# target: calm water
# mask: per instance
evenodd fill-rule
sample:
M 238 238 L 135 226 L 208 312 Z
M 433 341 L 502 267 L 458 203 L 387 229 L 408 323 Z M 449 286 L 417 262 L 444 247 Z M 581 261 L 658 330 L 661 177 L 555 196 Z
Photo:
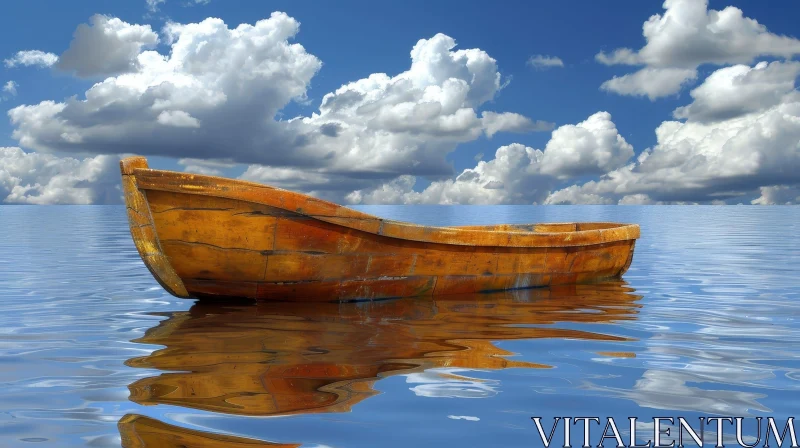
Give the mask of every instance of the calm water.
M 618 221 L 639 223 L 643 232 L 624 283 L 421 300 L 397 300 L 366 304 L 233 304 L 229 306 L 198 304 L 168 296 L 149 274 L 132 245 L 123 207 L 0 207 L 0 446 L 143 446 L 157 439 L 184 446 L 243 446 L 250 438 L 283 446 L 323 447 L 542 446 L 530 416 L 589 416 L 638 417 L 646 423 L 656 416 L 772 416 L 782 419 L 797 414 L 800 397 L 800 223 L 800 207 L 605 207 L 601 206 L 513 207 L 361 207 L 365 211 L 389 218 L 441 225 L 567 221 Z M 580 446 L 582 432 L 575 433 L 572 445 Z

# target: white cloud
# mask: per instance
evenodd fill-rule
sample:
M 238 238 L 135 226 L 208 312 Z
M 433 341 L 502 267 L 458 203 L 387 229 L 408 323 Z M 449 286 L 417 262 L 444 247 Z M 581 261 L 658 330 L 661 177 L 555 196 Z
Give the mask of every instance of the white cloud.
M 360 177 L 382 172 L 382 176 L 407 174 L 437 176 L 452 174 L 452 168 L 444 159 L 459 143 L 477 139 L 483 131 L 489 135 L 502 131 L 525 132 L 547 129 L 550 123 L 536 122 L 516 114 L 485 112 L 479 119 L 476 109 L 493 98 L 502 87 L 496 61 L 479 49 L 455 50 L 455 40 L 443 34 L 438 34 L 430 39 L 421 39 L 411 51 L 411 68 L 393 77 L 383 74 L 378 74 L 350 83 L 323 97 L 319 113 L 292 121 L 299 134 L 312 136 L 319 147 L 317 155 L 331 157 L 327 170 L 332 173 L 353 173 Z
M 18 85 L 15 81 L 11 80 L 10 80 L 3 85 L 2 91 L 7 93 L 13 96 L 17 96 L 18 90 L 17 92 Z
M 93 85 L 85 94 L 85 99 L 72 98 L 60 103 L 50 101 L 17 107 L 8 112 L 15 126 L 14 135 L 23 146 L 41 151 L 142 152 L 156 155 L 203 158 L 237 157 L 252 161 L 293 155 L 286 139 L 295 135 L 280 135 L 278 122 L 272 120 L 279 110 L 294 98 L 304 97 L 310 80 L 321 66 L 321 62 L 298 44 L 291 44 L 287 41 L 297 33 L 299 24 L 285 14 L 275 13 L 268 19 L 230 29 L 219 19 L 210 18 L 195 24 L 170 23 L 164 28 L 172 48 L 167 57 L 154 51 L 143 51 L 137 56 L 138 70 L 108 78 Z M 191 117 L 206 125 L 200 128 L 181 126 L 164 126 L 181 118 Z M 195 121 L 190 119 L 182 122 L 191 125 Z
M 638 194 L 627 195 L 621 198 L 618 203 L 620 205 L 648 205 L 657 204 L 648 195 L 639 193 Z
M 548 196 L 544 202 L 546 204 L 594 204 L 609 205 L 614 204 L 614 200 L 591 192 L 586 191 L 576 185 L 573 185 L 560 190 Z
M 760 62 L 752 68 L 746 65 L 737 65 L 717 70 L 712 74 L 699 86 L 690 92 L 694 101 L 689 105 L 677 108 L 673 113 L 674 118 L 703 122 L 709 122 L 728 119 L 770 108 L 786 100 L 788 95 L 796 96 L 795 80 L 800 74 L 800 62 L 774 63 Z
M 158 123 L 166 126 L 200 128 L 200 121 L 182 110 L 169 110 L 167 111 L 163 111 L 158 115 L 157 120 Z
M 504 87 L 496 61 L 481 49 L 457 49 L 455 40 L 443 34 L 419 40 L 410 52 L 410 67 L 398 74 L 375 73 L 323 95 L 316 112 L 289 119 L 277 118 L 290 101 L 307 102 L 311 81 L 323 63 L 293 40 L 300 29 L 297 20 L 278 12 L 268 19 L 231 28 L 213 17 L 194 24 L 169 23 L 163 30 L 169 53 L 146 50 L 160 40 L 149 26 L 132 25 L 115 18 L 93 16 L 89 25 L 79 27 L 69 49 L 61 57 L 37 51 L 19 52 L 5 65 L 58 65 L 84 76 L 119 73 L 94 84 L 84 96 L 17 107 L 8 112 L 21 147 L 39 150 L 40 154 L 5 148 L 0 171 L 0 198 L 10 202 L 113 202 L 118 200 L 116 158 L 100 155 L 79 160 L 49 153 L 95 154 L 140 152 L 178 158 L 186 171 L 220 175 L 239 163 L 250 164 L 240 177 L 306 192 L 325 199 L 355 203 L 455 203 L 478 204 L 513 203 L 588 203 L 643 204 L 748 201 L 758 204 L 796 202 L 800 166 L 800 94 L 795 88 L 800 62 L 767 62 L 718 69 L 691 92 L 692 102 L 672 112 L 677 121 L 665 121 L 656 130 L 657 144 L 632 161 L 633 147 L 620 135 L 608 112 L 598 112 L 582 122 L 557 128 L 542 150 L 515 143 L 499 147 L 490 161 L 476 156 L 476 165 L 454 176 L 446 158 L 459 144 L 503 132 L 550 131 L 554 125 L 511 112 L 482 110 Z M 780 56 L 795 54 L 795 39 L 774 35 L 733 8 L 709 12 L 703 2 L 666 1 L 668 21 L 656 16 L 645 27 L 646 47 L 638 51 L 623 49 L 596 56 L 601 62 L 643 65 L 639 71 L 606 81 L 602 89 L 654 99 L 672 94 L 697 76 L 696 66 L 703 63 L 721 64 L 761 54 Z M 694 55 L 673 38 L 675 33 L 705 42 Z M 733 46 L 723 53 L 716 40 L 722 32 Z M 414 191 L 418 175 L 433 180 L 428 187 Z M 675 28 L 675 23 L 706 25 L 688 31 Z M 18 86 L 7 83 L 2 91 L 11 94 Z M 25 165 L 43 175 L 24 174 Z M 579 177 L 582 185 L 568 185 Z
M 545 200 L 559 179 L 604 172 L 621 166 L 633 156 L 633 148 L 620 136 L 608 112 L 598 112 L 577 125 L 564 125 L 553 131 L 551 138 L 543 151 L 517 144 L 499 147 L 491 161 L 479 161 L 474 168 L 464 170 L 454 179 L 433 182 L 421 192 L 414 191 L 416 177 L 405 175 L 377 187 L 354 191 L 347 196 L 346 200 L 351 203 L 377 204 L 381 203 L 430 204 L 524 204 L 539 203 Z
M 445 157 L 461 143 L 502 132 L 527 132 L 553 129 L 551 124 L 508 112 L 477 111 L 503 88 L 496 61 L 480 49 L 455 49 L 455 40 L 443 34 L 420 40 L 411 48 L 409 69 L 394 76 L 379 72 L 347 84 L 323 96 L 317 112 L 283 121 L 275 117 L 291 101 L 306 101 L 311 80 L 323 64 L 299 44 L 289 42 L 298 32 L 300 23 L 283 13 L 273 13 L 269 19 L 230 28 L 221 20 L 210 18 L 194 24 L 168 23 L 164 30 L 166 43 L 171 46 L 169 55 L 141 49 L 157 38 L 148 29 L 98 15 L 92 19 L 94 26 L 77 33 L 71 49 L 83 48 L 82 39 L 90 34 L 107 41 L 102 48 L 117 49 L 114 64 L 102 67 L 83 62 L 83 74 L 111 70 L 111 66 L 128 71 L 94 84 L 82 99 L 75 97 L 62 102 L 49 101 L 17 107 L 8 112 L 21 146 L 44 152 L 137 153 L 195 159 L 223 159 L 252 165 L 244 177 L 294 186 L 339 200 L 350 191 L 372 187 L 403 174 L 439 177 L 452 175 L 452 167 Z
M 528 58 L 527 64 L 535 68 L 539 69 L 543 69 L 555 67 L 564 67 L 563 61 L 558 57 L 551 56 L 545 55 L 535 55 Z
M 609 172 L 600 179 L 554 192 L 547 201 L 551 203 L 574 203 L 595 202 L 596 197 L 614 201 L 629 195 L 643 194 L 657 202 L 703 202 L 741 200 L 763 186 L 785 185 L 787 189 L 799 182 L 797 175 L 800 170 L 800 97 L 795 90 L 788 92 L 783 80 L 786 74 L 796 70 L 794 62 L 766 64 L 745 69 L 733 67 L 720 69 L 709 77 L 709 84 L 699 87 L 693 105 L 678 109 L 689 118 L 686 122 L 665 121 L 656 129 L 657 145 L 641 154 L 636 162 Z M 732 73 L 742 75 L 737 77 L 737 92 L 760 103 L 760 108 L 738 102 L 718 93 Z M 755 99 L 753 92 L 766 91 L 765 84 L 773 86 L 778 95 L 765 99 Z M 762 202 L 771 201 L 770 196 L 779 190 L 762 190 Z M 723 117 L 727 115 L 731 118 L 705 121 L 709 117 Z M 778 97 L 779 104 L 773 104 Z
M 564 125 L 555 130 L 546 146 L 542 161 L 542 172 L 561 178 L 594 174 L 601 174 L 624 165 L 634 154 L 633 148 L 619 133 L 608 112 L 598 112 L 576 125 Z
M 465 170 L 454 179 L 434 182 L 420 193 L 411 192 L 404 197 L 404 202 L 434 204 L 482 204 L 515 203 L 529 204 L 545 198 L 554 179 L 539 174 L 539 165 L 542 159 L 542 151 L 519 144 L 512 144 L 498 148 L 495 154 L 495 158 L 487 162 L 481 160 L 474 168 Z
M 223 169 L 228 169 L 237 165 L 232 162 L 228 162 L 221 160 L 207 160 L 199 159 L 183 158 L 177 162 L 184 167 L 184 171 L 198 174 L 218 176 L 223 174 Z
M 800 186 L 775 185 L 777 186 L 766 186 L 760 188 L 761 196 L 751 201 L 752 204 L 761 205 L 777 205 L 800 204 Z
M 413 188 L 416 182 L 416 177 L 409 175 L 402 175 L 388 182 L 373 188 L 351 191 L 345 198 L 346 202 L 353 204 L 400 204 L 419 203 L 418 197 L 418 193 L 414 192 Z
M 27 153 L 18 148 L 0 148 L 0 203 L 43 204 L 88 204 L 119 203 L 121 199 L 121 192 L 119 188 L 119 158 L 101 155 L 80 160 L 69 157 L 60 158 L 49 154 Z
M 365 180 L 355 179 L 345 176 L 305 169 L 266 166 L 258 165 L 250 165 L 240 177 L 242 179 L 272 185 L 291 190 L 304 191 L 310 195 L 337 202 L 341 201 L 344 194 L 365 185 Z
M 646 96 L 652 101 L 678 92 L 682 86 L 696 79 L 698 72 L 694 69 L 672 68 L 658 68 L 646 67 L 634 73 L 614 77 L 601 84 L 601 90 L 629 96 Z
M 602 52 L 596 54 L 595 59 L 599 62 L 605 65 L 615 65 L 619 64 L 632 65 L 640 65 L 642 63 L 636 51 L 628 48 L 620 48 L 615 50 L 610 54 L 606 54 Z
M 689 74 L 702 64 L 750 64 L 758 56 L 768 56 L 789 58 L 800 53 L 800 39 L 770 33 L 765 26 L 750 18 L 744 16 L 743 11 L 731 5 L 719 11 L 709 10 L 707 0 L 667 0 L 662 4 L 666 12 L 652 16 L 643 24 L 643 34 L 647 43 L 639 51 L 628 48 L 617 49 L 609 54 L 601 52 L 596 55 L 597 61 L 607 65 L 619 64 L 647 66 L 647 70 L 621 77 L 625 81 L 609 82 L 603 85 L 608 90 L 627 95 L 648 95 L 651 99 L 677 93 L 685 83 L 693 79 Z M 669 81 L 667 86 L 660 86 L 665 80 Z M 679 74 L 685 75 L 681 80 Z
M 534 121 L 529 118 L 519 114 L 510 112 L 498 113 L 487 111 L 483 111 L 481 117 L 486 135 L 491 138 L 495 134 L 499 132 L 512 132 L 521 133 L 552 130 L 555 125 L 552 123 L 541 121 Z
M 137 71 L 140 66 L 138 59 L 142 49 L 146 47 L 154 47 L 159 41 L 158 35 L 153 31 L 149 25 L 132 25 L 116 18 L 98 14 L 90 18 L 91 25 L 82 24 L 77 27 L 69 47 L 58 59 L 57 67 L 63 70 L 73 72 L 80 77 L 106 76 L 129 72 Z
M 23 51 L 18 51 L 13 57 L 4 60 L 6 67 L 11 68 L 19 66 L 28 66 L 49 67 L 58 62 L 58 56 L 52 53 L 48 53 L 38 50 L 25 50 Z

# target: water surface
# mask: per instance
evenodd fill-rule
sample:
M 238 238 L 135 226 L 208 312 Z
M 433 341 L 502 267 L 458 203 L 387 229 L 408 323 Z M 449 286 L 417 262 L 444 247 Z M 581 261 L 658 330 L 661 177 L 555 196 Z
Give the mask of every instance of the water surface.
M 323 447 L 542 446 L 530 416 L 612 416 L 622 420 L 635 415 L 645 422 L 655 416 L 772 416 L 783 419 L 796 413 L 800 392 L 800 304 L 800 241 L 797 237 L 800 207 L 629 206 L 360 207 L 364 211 L 388 218 L 438 225 L 580 221 L 638 222 L 643 232 L 624 282 L 587 286 L 349 304 L 206 304 L 170 297 L 157 284 L 142 263 L 130 239 L 123 206 L 0 207 L 0 446 L 144 446 L 156 440 L 189 446 L 252 446 L 254 440 L 281 446 Z

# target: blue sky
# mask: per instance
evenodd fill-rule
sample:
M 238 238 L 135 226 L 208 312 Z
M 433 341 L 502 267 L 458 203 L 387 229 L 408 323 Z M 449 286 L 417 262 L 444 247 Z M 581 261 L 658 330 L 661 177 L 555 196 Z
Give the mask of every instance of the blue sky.
M 712 52 L 689 61 L 660 53 L 638 64 L 603 64 L 596 55 L 620 48 L 640 49 L 648 42 L 642 34 L 643 23 L 655 14 L 667 15 L 660 2 L 626 1 L 504 2 L 500 4 L 460 1 L 381 3 L 362 1 L 326 2 L 252 1 L 229 2 L 214 0 L 203 3 L 167 0 L 150 9 L 145 0 L 118 2 L 86 1 L 71 3 L 35 0 L 8 4 L 0 20 L 0 59 L 13 58 L 18 51 L 36 50 L 61 56 L 70 46 L 76 28 L 96 14 L 119 19 L 127 25 L 143 25 L 159 35 L 159 44 L 147 48 L 168 56 L 172 47 L 162 31 L 166 23 L 197 24 L 210 17 L 221 18 L 230 29 L 269 18 L 272 11 L 281 11 L 301 24 L 298 33 L 286 41 L 299 44 L 322 63 L 306 84 L 307 99 L 280 104 L 277 121 L 318 112 L 324 95 L 348 83 L 382 72 L 393 78 L 411 67 L 410 51 L 420 39 L 430 39 L 441 32 L 458 43 L 453 50 L 478 49 L 496 61 L 502 86 L 487 100 L 470 108 L 479 118 L 484 111 L 519 114 L 532 120 L 548 122 L 555 129 L 580 123 L 599 111 L 607 111 L 619 135 L 632 148 L 634 156 L 615 164 L 598 162 L 589 169 L 531 168 L 522 173 L 492 172 L 493 167 L 477 168 L 476 155 L 483 154 L 483 161 L 491 162 L 498 148 L 519 144 L 508 150 L 524 156 L 523 147 L 545 151 L 554 135 L 550 131 L 482 133 L 435 150 L 452 168 L 449 174 L 436 167 L 434 176 L 380 166 L 371 171 L 383 173 L 375 182 L 344 182 L 342 187 L 332 185 L 342 179 L 362 179 L 366 175 L 294 160 L 274 159 L 242 159 L 234 166 L 206 166 L 217 174 L 235 177 L 241 175 L 247 166 L 262 165 L 318 173 L 326 179 L 305 184 L 290 183 L 286 185 L 341 202 L 474 203 L 569 203 L 638 201 L 642 203 L 701 202 L 748 203 L 762 196 L 764 202 L 795 202 L 796 176 L 772 172 L 763 166 L 733 170 L 736 176 L 703 174 L 703 178 L 664 184 L 673 193 L 662 196 L 640 172 L 669 169 L 672 174 L 688 169 L 677 165 L 633 168 L 640 185 L 621 192 L 619 186 L 585 185 L 632 161 L 646 149 L 659 145 L 655 130 L 665 121 L 675 120 L 673 111 L 694 101 L 690 93 L 717 70 L 741 64 L 751 67 L 761 61 L 789 64 L 796 55 L 793 41 L 777 55 L 766 47 L 725 49 L 719 42 Z M 57 67 L 13 65 L 0 68 L 0 83 L 14 82 L 13 89 L 6 89 L 0 108 L 6 111 L 21 105 L 37 105 L 44 101 L 63 102 L 73 96 L 82 101 L 93 84 L 120 73 L 100 73 L 82 78 Z M 113 184 L 113 175 L 82 178 L 65 172 L 49 173 L 77 179 L 71 187 L 85 190 L 62 195 L 46 191 L 46 178 L 0 183 L 0 197 L 6 190 L 6 202 L 103 202 L 115 196 L 98 191 Z M 800 37 L 800 27 L 796 25 L 800 6 L 796 1 L 711 1 L 707 9 L 721 11 L 730 6 L 740 9 L 744 17 L 756 20 L 767 38 Z M 23 124 L 0 120 L 0 145 L 79 161 L 105 154 L 116 156 L 133 152 L 123 137 L 84 149 L 76 145 L 61 146 L 33 133 L 26 142 L 11 134 Z M 697 67 L 696 76 L 684 82 L 676 92 L 651 98 L 601 89 L 603 82 L 647 67 L 690 70 Z M 507 193 L 496 195 L 443 184 L 423 198 L 420 194 L 434 182 L 443 182 L 475 168 L 470 176 L 486 185 L 502 185 Z M 177 150 L 150 151 L 151 166 L 182 171 Z M 777 164 L 786 168 L 798 160 L 794 129 L 788 129 Z M 605 151 L 602 147 L 573 150 L 567 140 L 553 145 L 552 158 L 585 150 L 587 154 Z M 563 67 L 533 68 L 527 61 L 537 54 L 561 59 Z M 791 98 L 763 105 L 762 109 L 732 111 L 732 120 L 795 101 Z M 226 158 L 228 149 L 221 147 L 219 153 L 186 151 L 186 156 L 199 159 Z M 400 177 L 414 175 L 417 183 L 409 190 L 396 192 Z M 775 92 L 793 72 L 789 69 L 779 87 L 767 87 L 773 94 L 790 96 L 796 89 L 793 79 L 788 91 Z M 281 185 L 281 177 L 251 175 L 247 178 Z M 511 179 L 530 175 L 530 180 L 512 188 Z M 773 188 L 776 195 L 766 198 L 761 188 Z M 258 136 L 276 144 L 285 137 Z M 44 185 L 21 192 L 20 186 Z M 552 195 L 573 186 L 570 194 Z M 389 189 L 394 193 L 387 196 L 375 193 Z M 533 196 L 525 192 L 529 189 L 540 191 Z M 687 160 L 697 154 L 681 154 Z M 44 200 L 49 192 L 55 200 Z

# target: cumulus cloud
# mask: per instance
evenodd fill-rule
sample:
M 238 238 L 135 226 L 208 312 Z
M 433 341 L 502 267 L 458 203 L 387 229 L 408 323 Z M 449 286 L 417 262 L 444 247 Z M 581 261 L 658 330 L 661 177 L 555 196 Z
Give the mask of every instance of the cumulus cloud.
M 355 191 L 380 185 L 383 181 L 380 175 L 362 177 L 352 176 L 347 173 L 334 173 L 323 170 L 257 165 L 249 165 L 239 179 L 277 186 L 281 188 L 304 192 L 312 196 L 335 202 L 342 203 L 345 197 Z M 408 175 L 400 177 L 406 177 L 412 180 L 412 184 L 416 180 L 415 176 Z
M 345 198 L 349 203 L 464 204 L 525 204 L 540 203 L 547 199 L 552 188 L 561 180 L 573 177 L 606 171 L 620 167 L 633 156 L 633 149 L 618 132 L 608 112 L 598 112 L 577 125 L 564 125 L 553 131 L 551 138 L 543 151 L 519 144 L 513 144 L 500 147 L 491 161 L 479 161 L 474 168 L 466 169 L 454 179 L 433 182 L 422 191 L 414 191 L 416 177 L 405 175 L 374 188 L 354 191 Z
M 583 189 L 576 185 L 571 185 L 571 186 L 561 189 L 550 195 L 545 199 L 544 203 L 549 205 L 556 204 L 594 204 L 607 205 L 614 204 L 614 200 L 610 198 L 594 193 L 587 189 Z
M 784 81 L 796 68 L 794 62 L 774 62 L 751 67 L 735 67 L 718 69 L 694 96 L 695 102 L 678 110 L 676 114 L 688 117 L 687 121 L 665 121 L 656 130 L 657 144 L 641 154 L 635 162 L 609 172 L 597 180 L 559 190 L 549 196 L 547 203 L 578 203 L 597 202 L 597 197 L 614 202 L 630 195 L 644 195 L 656 202 L 703 202 L 740 200 L 763 186 L 783 185 L 787 188 L 797 184 L 800 170 L 800 96 L 795 88 L 787 89 Z M 732 79 L 736 79 L 737 91 L 757 102 L 756 106 L 744 104 L 721 93 Z M 761 203 L 771 201 L 770 195 L 782 190 L 762 189 Z M 755 99 L 755 92 L 772 90 L 777 93 L 766 99 Z
M 223 159 L 252 165 L 243 177 L 285 185 L 291 185 L 307 191 L 324 186 L 325 193 L 340 198 L 351 191 L 377 185 L 404 174 L 440 177 L 452 175 L 452 167 L 445 157 L 461 143 L 502 132 L 526 132 L 550 130 L 554 125 L 511 112 L 478 111 L 503 88 L 496 61 L 481 49 L 456 49 L 456 40 L 443 34 L 420 40 L 411 48 L 409 69 L 393 76 L 380 72 L 344 85 L 323 96 L 317 112 L 285 120 L 275 118 L 290 101 L 307 101 L 308 87 L 323 63 L 299 44 L 290 42 L 299 31 L 299 23 L 284 13 L 273 13 L 269 19 L 230 28 L 221 20 L 212 18 L 189 24 L 168 23 L 163 30 L 170 48 L 168 56 L 144 48 L 158 40 L 149 27 L 130 24 L 103 16 L 92 17 L 93 26 L 83 25 L 62 61 L 84 75 L 123 70 L 90 87 L 83 99 L 74 97 L 62 102 L 49 101 L 17 107 L 8 112 L 20 145 L 43 152 L 138 153 L 193 159 Z M 105 61 L 103 66 L 88 62 L 86 41 L 92 36 L 97 42 L 90 61 Z
M 558 126 L 511 112 L 482 110 L 504 87 L 496 61 L 481 49 L 457 49 L 455 40 L 443 34 L 420 40 L 411 48 L 409 69 L 397 74 L 374 73 L 323 95 L 315 112 L 285 120 L 280 113 L 292 100 L 310 104 L 309 87 L 323 63 L 294 40 L 300 23 L 283 13 L 272 13 L 271 18 L 231 28 L 218 18 L 187 24 L 168 23 L 163 30 L 169 53 L 148 50 L 160 40 L 149 26 L 132 25 L 111 17 L 95 16 L 79 27 L 69 48 L 61 57 L 35 51 L 18 53 L 5 65 L 57 65 L 80 76 L 107 76 L 79 97 L 15 107 L 8 113 L 21 146 L 41 153 L 3 147 L 0 163 L 0 201 L 29 203 L 112 202 L 119 201 L 117 157 L 101 155 L 80 160 L 52 154 L 121 154 L 134 152 L 177 158 L 187 172 L 221 175 L 240 163 L 249 165 L 240 177 L 350 203 L 435 203 L 439 204 L 560 203 L 643 204 L 749 201 L 755 204 L 796 203 L 800 162 L 800 94 L 795 87 L 800 62 L 742 63 L 759 55 L 784 56 L 796 54 L 796 39 L 774 35 L 733 7 L 709 12 L 705 2 L 666 1 L 664 17 L 656 16 L 645 24 L 646 46 L 640 50 L 622 49 L 596 56 L 602 63 L 640 65 L 639 71 L 605 81 L 602 90 L 654 99 L 673 94 L 696 78 L 699 64 L 738 64 L 717 70 L 691 91 L 692 102 L 672 111 L 675 121 L 664 121 L 656 130 L 656 144 L 632 160 L 634 149 L 620 134 L 609 113 L 599 111 L 580 123 Z M 504 132 L 531 132 L 553 130 L 542 150 L 516 143 L 499 147 L 489 161 L 477 155 L 475 166 L 455 175 L 446 157 L 460 144 Z M 703 41 L 689 52 L 674 36 Z M 415 189 L 419 175 L 432 181 L 427 187 Z M 720 50 L 721 34 L 731 41 L 728 50 Z M 15 94 L 16 84 L 6 83 L 2 93 Z
M 154 47 L 159 41 L 158 34 L 151 29 L 150 25 L 133 25 L 113 17 L 98 14 L 90 17 L 90 24 L 79 24 L 68 48 L 60 57 L 55 54 L 36 50 L 19 51 L 12 57 L 5 60 L 5 65 L 10 68 L 20 66 L 56 67 L 62 70 L 75 73 L 79 77 L 109 76 L 127 72 L 136 71 L 139 67 L 138 59 L 144 48 Z
M 179 160 L 178 163 L 184 167 L 184 171 L 198 174 L 218 176 L 223 174 L 223 169 L 235 168 L 236 164 L 232 162 L 221 160 L 207 160 L 199 159 L 185 158 Z
M 59 69 L 72 72 L 81 77 L 109 76 L 127 72 L 137 71 L 139 67 L 138 58 L 141 52 L 142 48 L 155 46 L 159 41 L 158 35 L 153 31 L 149 25 L 132 25 L 117 18 L 97 14 L 90 18 L 90 25 L 84 24 L 79 25 L 75 32 L 69 47 L 60 57 L 56 65 Z
M 167 110 L 160 113 L 157 118 L 157 122 L 165 126 L 200 128 L 200 121 L 187 113 L 181 110 Z
M 600 52 L 595 55 L 595 60 L 605 65 L 615 65 L 619 64 L 632 65 L 641 65 L 642 63 L 636 51 L 628 48 L 620 48 L 615 50 L 610 54 Z
M 85 99 L 71 98 L 63 102 L 44 101 L 38 104 L 20 106 L 8 112 L 15 127 L 14 135 L 23 146 L 41 151 L 140 152 L 156 155 L 202 158 L 217 158 L 233 156 L 243 159 L 271 161 L 290 152 L 291 145 L 276 132 L 280 124 L 272 119 L 280 109 L 294 98 L 304 97 L 310 81 L 322 63 L 300 45 L 287 42 L 297 33 L 299 24 L 282 12 L 252 25 L 244 24 L 230 30 L 221 19 L 209 18 L 199 23 L 185 24 L 170 23 L 164 28 L 172 48 L 167 57 L 154 51 L 143 51 L 137 56 L 138 70 L 107 78 L 93 85 L 85 94 Z M 199 130 L 195 123 L 205 124 Z
M 58 57 L 56 54 L 44 52 L 39 50 L 22 50 L 24 51 L 19 51 L 12 57 L 4 60 L 5 66 L 9 68 L 20 66 L 28 66 L 49 67 L 57 63 Z
M 413 176 L 402 176 L 373 190 L 352 192 L 346 199 L 350 202 L 372 204 L 380 203 L 433 204 L 485 204 L 508 203 L 532 203 L 538 198 L 546 197 L 552 178 L 537 175 L 538 166 L 543 152 L 520 144 L 512 144 L 498 148 L 492 161 L 480 161 L 475 168 L 465 170 L 454 179 L 433 182 L 422 192 L 412 191 L 416 180 Z
M 17 147 L 0 148 L 0 202 L 8 204 L 104 204 L 121 202 L 121 192 L 119 188 L 119 157 L 101 155 L 80 160 L 69 157 L 61 158 L 50 154 L 28 153 Z
M 529 118 L 519 114 L 510 112 L 498 113 L 488 111 L 484 111 L 481 118 L 486 135 L 490 137 L 499 132 L 512 132 L 521 133 L 539 131 L 548 131 L 553 129 L 554 124 L 542 121 L 534 121 Z
M 699 86 L 690 92 L 694 101 L 689 105 L 677 108 L 673 113 L 674 118 L 702 122 L 710 122 L 733 118 L 768 108 L 789 100 L 788 96 L 794 96 L 798 94 L 794 87 L 795 81 L 800 73 L 800 62 L 774 63 L 761 62 L 752 67 L 745 65 L 736 65 L 715 71 Z
M 247 169 L 240 177 L 245 180 L 257 181 L 263 183 L 280 185 L 286 188 L 293 189 L 302 189 L 309 190 L 313 192 L 327 188 L 331 184 L 339 184 L 342 180 L 335 181 L 328 175 L 311 171 L 307 171 L 288 168 L 275 167 L 251 165 Z
M 317 150 L 317 158 L 328 157 L 326 171 L 333 174 L 352 173 L 359 177 L 379 175 L 385 178 L 405 174 L 436 176 L 451 175 L 452 169 L 444 156 L 454 150 L 459 143 L 474 140 L 484 132 L 488 135 L 503 131 L 524 132 L 549 129 L 550 124 L 531 120 L 518 114 L 485 112 L 478 119 L 477 108 L 495 97 L 502 87 L 500 74 L 495 60 L 479 49 L 455 50 L 456 42 L 449 36 L 438 34 L 431 38 L 418 41 L 411 52 L 411 68 L 395 76 L 376 74 L 348 84 L 324 96 L 318 113 L 290 121 L 297 134 L 309 136 Z
M 783 205 L 800 204 L 800 186 L 774 185 L 776 186 L 766 186 L 760 188 L 761 195 L 757 198 L 751 201 L 752 204 L 761 205 Z
M 558 57 L 551 56 L 545 55 L 535 55 L 528 58 L 527 64 L 532 67 L 538 69 L 544 69 L 556 67 L 564 67 L 563 61 Z
M 696 69 L 671 68 L 658 68 L 646 67 L 634 73 L 620 76 L 615 76 L 601 84 L 601 90 L 629 96 L 646 96 L 652 101 L 678 92 L 684 85 L 696 79 L 697 75 Z
M 652 205 L 657 203 L 646 194 L 640 194 L 635 194 L 623 196 L 618 202 L 619 205 Z M 604 199 L 602 198 L 597 201 L 589 201 L 587 202 L 602 203 Z
M 576 125 L 564 125 L 555 130 L 544 151 L 542 162 L 542 172 L 561 178 L 604 173 L 622 166 L 634 155 L 633 147 L 621 136 L 612 120 L 611 114 L 607 112 L 598 112 Z
M 754 19 L 745 17 L 742 10 L 732 6 L 719 10 L 709 10 L 707 0 L 667 0 L 663 3 L 664 13 L 651 16 L 643 25 L 643 35 L 646 40 L 645 46 L 638 50 L 619 48 L 610 53 L 599 52 L 595 57 L 598 62 L 605 64 L 646 65 L 645 69 L 633 74 L 610 80 L 603 84 L 603 89 L 625 95 L 646 95 L 652 99 L 677 93 L 683 85 L 695 78 L 697 67 L 703 64 L 750 64 L 759 56 L 790 58 L 800 53 L 800 39 L 771 33 Z

